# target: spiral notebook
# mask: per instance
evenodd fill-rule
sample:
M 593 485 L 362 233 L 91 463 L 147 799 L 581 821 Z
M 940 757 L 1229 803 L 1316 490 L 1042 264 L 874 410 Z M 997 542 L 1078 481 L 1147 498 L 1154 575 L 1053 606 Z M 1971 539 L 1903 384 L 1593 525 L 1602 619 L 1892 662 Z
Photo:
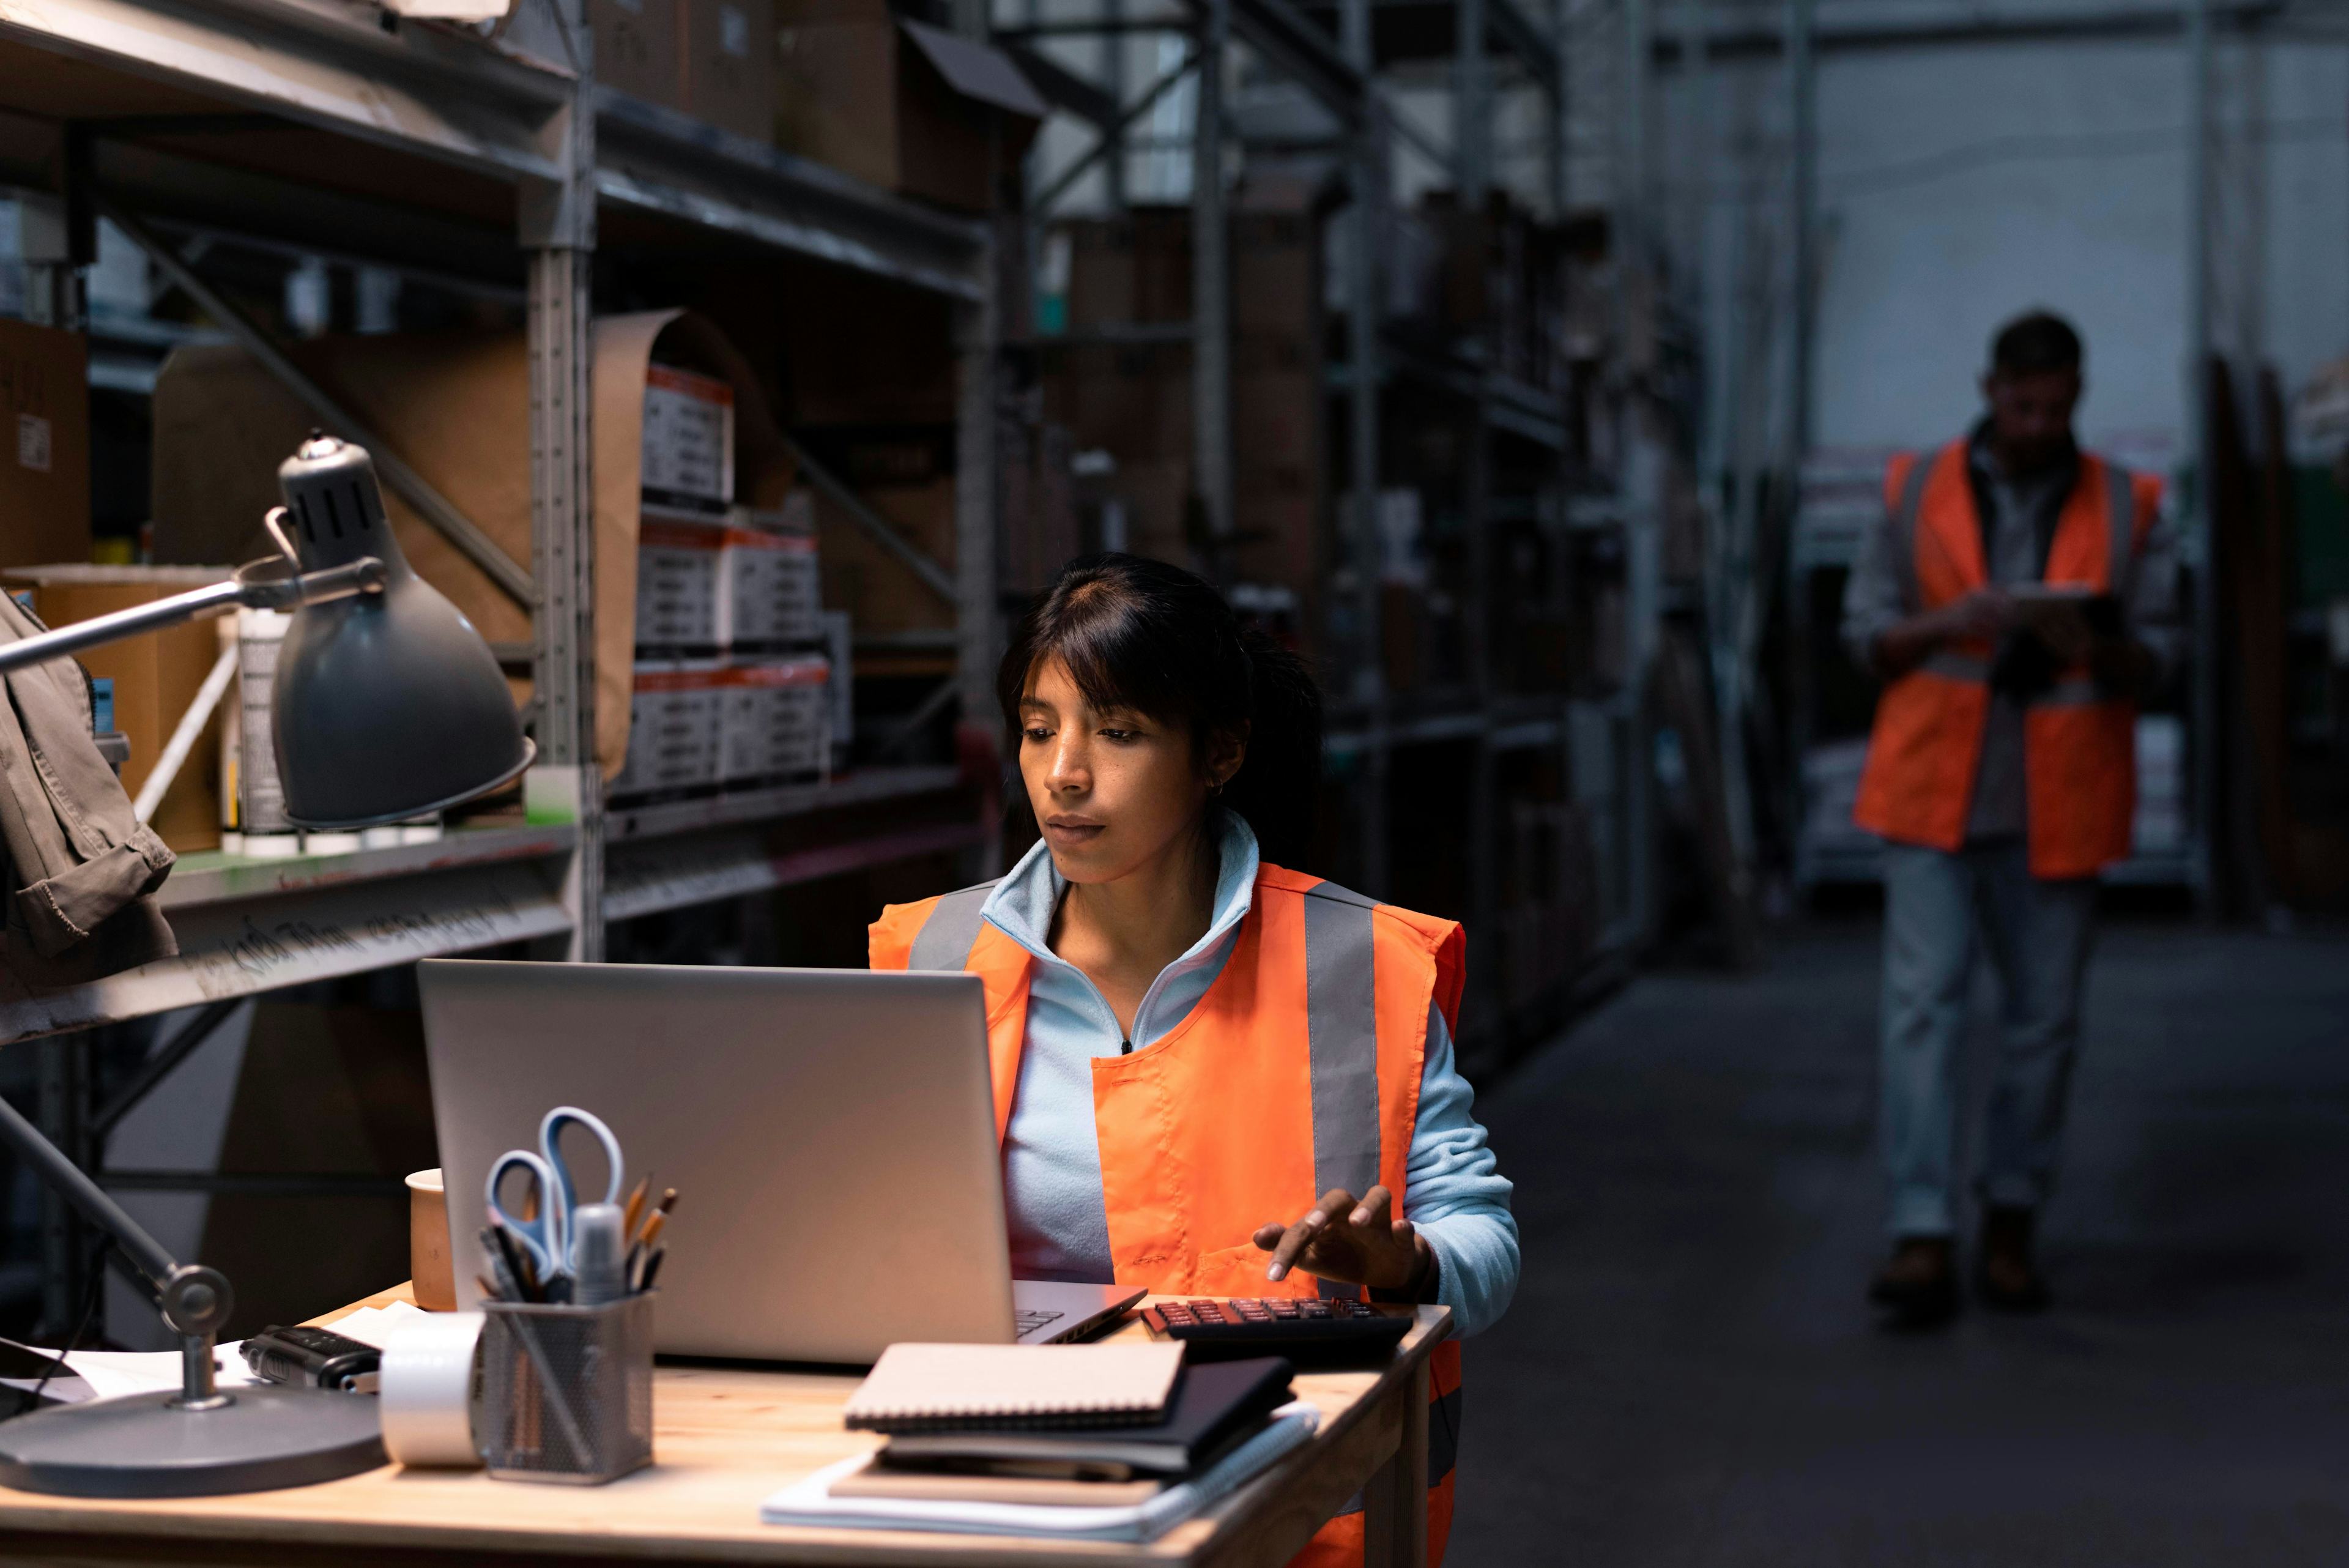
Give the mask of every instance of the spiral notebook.
M 1030 1430 L 1127 1425 L 1162 1419 L 1181 1368 L 1182 1346 L 1172 1341 L 1072 1345 L 1003 1345 L 910 1343 L 889 1345 L 843 1411 L 844 1423 L 852 1429 L 902 1433 L 975 1429 Z

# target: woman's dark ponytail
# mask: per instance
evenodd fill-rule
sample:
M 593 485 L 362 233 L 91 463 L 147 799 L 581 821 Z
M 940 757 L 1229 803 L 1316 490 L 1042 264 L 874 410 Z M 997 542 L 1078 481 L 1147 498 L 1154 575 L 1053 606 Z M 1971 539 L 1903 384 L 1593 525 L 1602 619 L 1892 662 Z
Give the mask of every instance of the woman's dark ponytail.
M 1185 724 L 1202 756 L 1209 736 L 1247 727 L 1247 758 L 1216 803 L 1249 822 L 1267 861 L 1299 870 L 1310 852 L 1321 769 L 1322 719 L 1319 690 L 1303 659 L 1260 630 L 1243 627 L 1224 597 L 1200 577 L 1161 561 L 1108 553 L 1073 560 L 1019 618 L 999 670 L 998 697 L 1016 750 L 1020 701 L 1037 667 L 1052 657 L 1063 661 L 1088 701 L 1097 708 L 1123 705 L 1162 722 Z

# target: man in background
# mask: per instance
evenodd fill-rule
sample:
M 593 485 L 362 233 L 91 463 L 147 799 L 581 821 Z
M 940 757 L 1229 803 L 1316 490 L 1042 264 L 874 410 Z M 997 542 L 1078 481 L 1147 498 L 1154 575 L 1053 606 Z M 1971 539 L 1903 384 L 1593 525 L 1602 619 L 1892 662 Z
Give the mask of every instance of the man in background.
M 2083 386 L 2081 339 L 2061 317 L 2034 311 L 1999 331 L 1982 385 L 1988 412 L 1970 432 L 1934 452 L 1897 456 L 1886 475 L 1886 516 L 1866 539 L 1847 591 L 1844 634 L 1854 655 L 1884 682 L 1854 818 L 1886 839 L 1879 1132 L 1889 1184 L 1892 1257 L 1872 1281 L 1869 1297 L 1907 1325 L 1943 1322 L 1957 1309 L 1957 1072 L 1979 937 L 2002 985 L 2001 1036 L 1975 1190 L 1982 1210 L 1975 1282 L 1984 1304 L 2017 1312 L 2044 1309 L 2050 1296 L 2033 1253 L 2034 1220 L 2051 1188 L 2076 1042 L 2100 869 L 2129 854 L 2134 810 L 2136 701 L 2165 678 L 2176 657 L 2176 553 L 2169 531 L 2157 526 L 2160 484 L 2078 448 L 2071 425 Z

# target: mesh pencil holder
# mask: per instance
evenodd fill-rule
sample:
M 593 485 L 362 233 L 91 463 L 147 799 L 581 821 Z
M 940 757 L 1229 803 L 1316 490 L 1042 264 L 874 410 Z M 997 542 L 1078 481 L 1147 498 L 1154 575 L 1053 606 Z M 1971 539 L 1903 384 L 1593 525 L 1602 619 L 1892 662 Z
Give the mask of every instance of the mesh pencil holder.
M 488 1473 L 501 1479 L 599 1485 L 651 1462 L 654 1342 L 652 1293 L 642 1293 L 605 1305 L 581 1306 L 484 1302 L 481 1443 Z

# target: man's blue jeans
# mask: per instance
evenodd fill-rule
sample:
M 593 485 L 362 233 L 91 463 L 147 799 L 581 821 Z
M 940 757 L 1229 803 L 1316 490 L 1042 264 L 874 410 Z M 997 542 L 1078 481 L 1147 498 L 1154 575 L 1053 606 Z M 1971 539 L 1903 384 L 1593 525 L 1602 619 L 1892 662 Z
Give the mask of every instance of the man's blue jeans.
M 1880 1060 L 1880 1138 L 1890 1192 L 1889 1228 L 1898 1237 L 1950 1235 L 1955 1230 L 1959 1070 L 1979 932 L 2002 989 L 2000 1046 L 1986 1117 L 1977 1194 L 1990 1206 L 2037 1208 L 2051 1186 L 2077 1040 L 2082 982 L 2091 942 L 2096 891 L 2095 878 L 2047 882 L 2030 876 L 2024 845 L 2018 839 L 1965 847 L 1955 854 L 1900 844 L 1886 845 L 1883 877 L 1886 908 Z

